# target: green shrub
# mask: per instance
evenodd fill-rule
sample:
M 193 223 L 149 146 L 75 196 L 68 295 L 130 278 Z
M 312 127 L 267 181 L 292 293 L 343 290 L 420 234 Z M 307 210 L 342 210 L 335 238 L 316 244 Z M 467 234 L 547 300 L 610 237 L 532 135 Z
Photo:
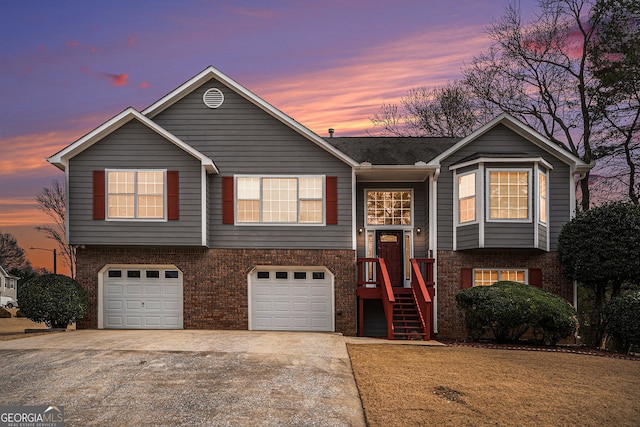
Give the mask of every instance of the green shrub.
M 543 290 L 516 282 L 503 281 L 487 287 L 475 287 L 461 291 L 456 294 L 456 302 L 464 317 L 464 321 L 468 334 L 472 339 L 477 340 L 486 333 L 490 331 L 498 342 L 510 342 L 517 341 L 531 328 L 534 335 L 539 342 L 554 345 L 560 340 L 574 333 L 577 323 L 575 310 L 563 299 Z
M 16 313 L 16 317 L 20 318 L 24 318 L 27 317 L 21 309 L 18 309 Z
M 605 307 L 605 313 L 607 320 L 607 330 L 608 334 L 617 339 L 621 340 L 624 347 L 627 351 L 633 345 L 640 345 L 640 291 L 637 291 L 624 294 L 609 301 Z
M 31 278 L 21 285 L 20 304 L 21 309 L 30 320 L 37 322 L 44 322 L 47 326 L 55 328 L 65 328 L 83 317 L 88 307 L 88 298 L 86 292 L 78 282 L 66 276 L 51 274 Z
M 3 308 L 0 308 L 0 318 L 11 318 L 12 316 L 10 312 Z

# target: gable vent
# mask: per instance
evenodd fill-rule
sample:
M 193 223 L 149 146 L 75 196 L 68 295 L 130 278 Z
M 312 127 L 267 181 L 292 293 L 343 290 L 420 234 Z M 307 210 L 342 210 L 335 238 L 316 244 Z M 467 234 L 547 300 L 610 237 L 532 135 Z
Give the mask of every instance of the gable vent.
M 203 98 L 204 104 L 208 107 L 213 109 L 217 108 L 221 106 L 224 100 L 224 95 L 219 89 L 215 88 L 210 88 L 204 93 Z

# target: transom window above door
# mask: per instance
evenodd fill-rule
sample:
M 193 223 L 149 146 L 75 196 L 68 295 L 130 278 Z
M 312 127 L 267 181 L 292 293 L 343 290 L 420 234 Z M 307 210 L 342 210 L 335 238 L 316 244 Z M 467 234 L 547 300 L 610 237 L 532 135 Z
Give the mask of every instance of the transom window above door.
M 411 212 L 412 194 L 410 190 L 379 191 L 373 190 L 366 191 L 367 215 L 366 220 L 368 226 L 385 225 L 411 225 Z

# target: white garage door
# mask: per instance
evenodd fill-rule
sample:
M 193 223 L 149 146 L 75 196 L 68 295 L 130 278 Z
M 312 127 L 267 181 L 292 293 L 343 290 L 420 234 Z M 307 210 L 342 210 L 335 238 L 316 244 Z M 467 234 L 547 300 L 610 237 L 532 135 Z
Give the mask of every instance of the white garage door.
M 334 331 L 333 283 L 331 274 L 323 268 L 298 268 L 284 267 L 279 269 L 257 270 L 250 274 L 249 279 L 250 307 L 250 329 L 255 330 L 317 331 Z
M 178 269 L 164 268 L 156 268 L 150 266 L 142 268 L 110 268 L 103 273 L 104 305 L 104 327 L 111 329 L 183 329 L 183 289 L 182 274 Z

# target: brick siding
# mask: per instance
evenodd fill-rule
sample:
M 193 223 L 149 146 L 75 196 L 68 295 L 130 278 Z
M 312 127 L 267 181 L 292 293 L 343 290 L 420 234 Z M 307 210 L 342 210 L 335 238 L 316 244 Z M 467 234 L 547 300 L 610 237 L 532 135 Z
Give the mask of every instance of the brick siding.
M 552 292 L 573 303 L 573 283 L 564 276 L 556 252 L 545 252 L 534 250 L 475 250 L 471 251 L 437 251 L 437 282 L 438 336 L 451 339 L 459 339 L 466 338 L 466 333 L 461 316 L 456 307 L 455 300 L 455 295 L 461 288 L 461 268 L 517 268 L 521 269 L 538 268 L 542 270 L 542 281 L 543 289 Z
M 132 248 L 94 247 L 88 246 L 77 250 L 77 279 L 88 292 L 90 303 L 88 313 L 78 324 L 78 328 L 98 328 L 98 273 L 106 264 L 173 264 L 183 272 L 184 329 L 215 329 L 248 330 L 248 298 L 247 275 L 257 265 L 307 266 L 324 266 L 334 274 L 335 306 L 335 327 L 337 332 L 352 336 L 356 334 L 356 304 L 355 251 L 349 250 L 248 250 L 193 248 Z

